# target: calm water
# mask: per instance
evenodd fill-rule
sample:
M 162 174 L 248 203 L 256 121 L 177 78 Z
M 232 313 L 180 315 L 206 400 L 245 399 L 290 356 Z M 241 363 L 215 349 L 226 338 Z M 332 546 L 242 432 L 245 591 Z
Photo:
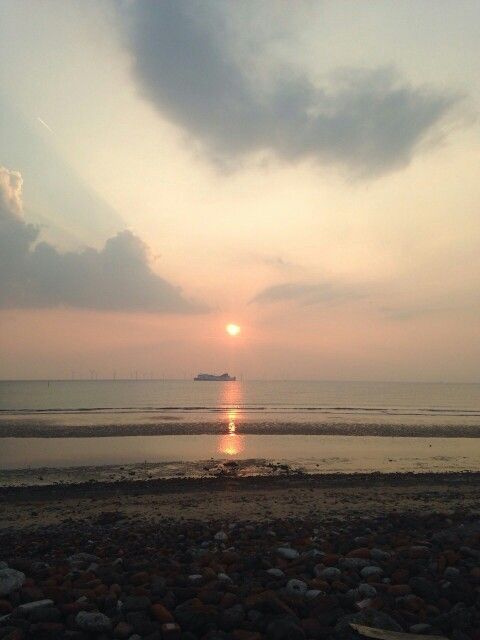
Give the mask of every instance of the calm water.
M 117 412 L 134 414 L 153 412 L 159 415 L 173 413 L 183 418 L 187 416 L 211 416 L 230 408 L 238 409 L 244 418 L 257 420 L 266 415 L 292 419 L 302 419 L 313 414 L 313 420 L 361 418 L 382 419 L 386 416 L 398 417 L 405 422 L 418 422 L 431 417 L 444 423 L 453 420 L 480 422 L 480 384 L 440 384 L 357 382 L 274 381 L 257 381 L 224 383 L 183 381 L 102 381 L 0 381 L 0 413 L 38 415 L 65 412 L 76 414 L 87 413 L 91 414 Z
M 220 383 L 179 381 L 1 381 L 0 386 L 0 469 L 122 464 L 144 462 L 167 464 L 173 461 L 188 463 L 210 459 L 272 459 L 293 462 L 314 471 L 349 470 L 455 470 L 480 468 L 480 384 L 432 384 L 288 381 L 257 381 Z

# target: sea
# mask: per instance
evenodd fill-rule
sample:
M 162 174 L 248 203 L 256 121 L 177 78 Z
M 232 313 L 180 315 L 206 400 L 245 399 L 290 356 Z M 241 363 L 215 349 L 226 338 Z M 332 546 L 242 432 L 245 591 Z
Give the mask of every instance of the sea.
M 248 475 L 257 474 L 464 471 L 480 471 L 480 384 L 306 381 L 271 381 L 197 382 L 186 380 L 39 380 L 33 381 L 0 381 L 0 485 L 82 481 L 96 479 L 108 480 L 217 475 Z

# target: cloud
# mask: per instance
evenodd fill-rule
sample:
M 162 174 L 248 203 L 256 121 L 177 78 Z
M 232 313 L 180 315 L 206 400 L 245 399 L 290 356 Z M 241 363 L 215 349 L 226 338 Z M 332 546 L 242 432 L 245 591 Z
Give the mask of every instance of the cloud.
M 331 304 L 364 298 L 367 294 L 361 287 L 347 286 L 326 282 L 319 283 L 286 283 L 269 286 L 261 291 L 253 298 L 251 302 L 262 304 L 289 301 L 297 302 L 302 305 Z
M 234 52 L 233 37 L 222 20 L 221 5 L 213 3 L 197 3 L 190 0 L 165 0 L 161 2 L 135 2 L 130 4 L 129 25 L 129 44 L 133 58 L 133 72 L 144 96 L 166 116 L 200 141 L 211 155 L 225 162 L 232 162 L 255 152 L 268 151 L 289 162 L 310 158 L 322 163 L 342 165 L 357 175 L 378 175 L 408 164 L 422 142 L 430 134 L 458 100 L 454 94 L 411 85 L 401 79 L 392 68 L 368 70 L 347 69 L 333 75 L 320 87 L 304 74 L 285 68 L 265 81 L 255 74 L 253 65 L 241 64 Z
M 203 307 L 186 299 L 179 289 L 154 273 L 149 264 L 148 248 L 142 240 L 127 230 L 109 238 L 102 249 L 87 248 L 82 251 L 62 253 L 50 243 L 38 241 L 39 228 L 24 221 L 22 206 L 22 176 L 18 173 L 0 166 L 0 308 L 69 306 L 101 310 L 158 312 L 163 313 L 191 313 L 205 311 Z

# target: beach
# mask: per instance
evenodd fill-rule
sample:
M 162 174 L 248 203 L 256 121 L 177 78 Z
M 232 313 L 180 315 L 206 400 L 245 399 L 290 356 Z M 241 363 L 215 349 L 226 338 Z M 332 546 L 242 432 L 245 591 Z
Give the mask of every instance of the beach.
M 114 482 L 86 482 L 78 484 L 63 484 L 0 488 L 2 528 L 18 528 L 57 524 L 70 519 L 84 522 L 114 508 L 134 519 L 156 521 L 168 518 L 176 520 L 189 519 L 211 520 L 221 517 L 231 520 L 265 520 L 287 517 L 304 518 L 321 513 L 323 517 L 338 517 L 377 516 L 392 512 L 453 512 L 457 510 L 477 510 L 480 503 L 480 473 L 366 474 L 342 474 L 308 475 L 284 472 L 276 476 L 256 476 L 238 477 L 227 470 L 218 476 L 199 479 L 121 480 Z
M 357 639 L 368 628 L 420 636 L 477 640 L 480 622 L 478 592 L 480 581 L 480 474 L 376 474 L 341 475 L 187 479 L 6 488 L 1 489 L 0 536 L 1 560 L 5 562 L 0 571 L 0 637 L 10 640 L 24 638 L 114 638 L 160 640 L 224 640 Z

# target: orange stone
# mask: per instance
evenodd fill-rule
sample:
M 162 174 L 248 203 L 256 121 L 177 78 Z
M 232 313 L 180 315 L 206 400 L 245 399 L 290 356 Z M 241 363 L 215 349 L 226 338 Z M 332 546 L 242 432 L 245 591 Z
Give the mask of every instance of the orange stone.
M 346 557 L 358 558 L 369 559 L 370 557 L 370 549 L 365 547 L 361 548 L 355 549 L 349 552 Z
M 152 605 L 151 610 L 152 614 L 156 620 L 162 623 L 174 622 L 173 616 L 164 605 L 158 603 Z

